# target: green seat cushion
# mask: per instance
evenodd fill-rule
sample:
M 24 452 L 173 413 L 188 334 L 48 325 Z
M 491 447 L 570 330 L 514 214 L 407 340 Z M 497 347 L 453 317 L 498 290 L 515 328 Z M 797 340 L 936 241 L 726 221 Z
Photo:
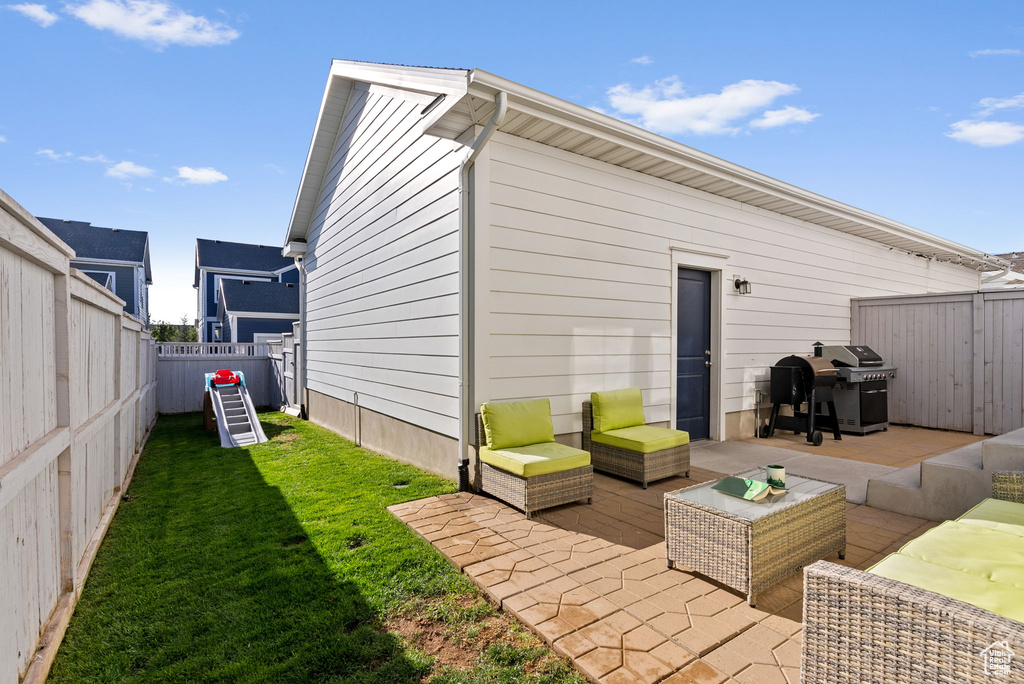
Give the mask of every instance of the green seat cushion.
M 493 449 L 503 449 L 511 447 L 518 447 L 540 443 L 554 442 L 553 426 L 550 411 L 549 399 L 538 399 L 530 401 L 498 403 L 486 403 L 482 405 L 481 411 L 488 448 Z
M 1024 591 L 1024 537 L 958 521 L 948 521 L 903 546 L 898 552 L 902 556 L 912 557 L 1005 585 L 1013 585 Z
M 640 425 L 611 430 L 604 432 L 592 432 L 591 441 L 622 449 L 642 453 L 650 453 L 689 444 L 689 437 L 688 432 L 646 425 Z
M 1024 503 L 1020 503 L 989 498 L 984 500 L 959 518 L 959 522 L 974 525 L 1024 537 Z
M 601 432 L 646 424 L 643 412 L 642 394 L 640 388 L 629 388 L 620 390 L 591 393 L 591 399 L 594 431 Z
M 1024 622 L 1024 590 L 1016 586 L 1003 584 L 975 575 L 963 572 L 938 564 L 896 553 L 889 556 L 870 568 L 868 572 L 902 582 L 968 603 L 1018 621 Z
M 590 465 L 590 453 L 554 442 L 547 442 L 524 446 L 501 449 L 480 448 L 479 457 L 483 462 L 500 469 L 524 477 L 528 477 L 565 471 Z

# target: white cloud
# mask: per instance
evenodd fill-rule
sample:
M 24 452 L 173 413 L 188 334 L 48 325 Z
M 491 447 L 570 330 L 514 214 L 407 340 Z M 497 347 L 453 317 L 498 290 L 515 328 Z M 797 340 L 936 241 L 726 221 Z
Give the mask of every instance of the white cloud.
M 89 0 L 85 3 L 66 6 L 66 11 L 96 29 L 110 31 L 125 38 L 138 40 L 161 47 L 170 45 L 203 46 L 228 44 L 240 35 L 238 31 L 225 24 L 190 14 L 168 3 L 157 0 Z
M 631 118 L 645 128 L 663 134 L 737 134 L 746 124 L 745 119 L 770 105 L 779 97 L 792 94 L 799 90 L 798 86 L 775 81 L 745 80 L 726 86 L 718 93 L 689 96 L 678 78 L 673 76 L 637 90 L 628 84 L 621 84 L 607 90 L 609 101 L 617 115 Z M 793 119 L 784 123 L 796 123 Z
M 1018 56 L 1024 54 L 1020 49 L 984 49 L 982 50 L 977 50 L 969 52 L 969 54 L 973 59 L 981 56 Z
M 108 164 L 112 164 L 113 162 L 102 154 L 97 154 L 93 156 L 78 156 L 77 159 L 81 161 L 90 162 L 96 162 Z
M 771 128 L 798 123 L 807 123 L 812 121 L 820 116 L 820 114 L 811 112 L 805 109 L 791 106 L 787 106 L 782 109 L 765 111 L 761 117 L 750 122 L 751 126 L 759 128 Z
M 0 143 L 6 143 L 7 141 L 6 137 L 2 135 L 0 135 Z
M 176 177 L 163 179 L 169 182 L 180 181 L 187 184 L 200 184 L 207 185 L 228 180 L 228 176 L 217 170 L 211 167 L 195 168 L 185 166 L 176 168 L 179 174 Z
M 1009 145 L 1024 139 L 1024 126 L 1009 122 L 963 120 L 951 124 L 950 131 L 946 133 L 947 136 L 956 140 L 984 147 L 993 147 Z
M 646 55 L 643 55 L 638 57 L 631 59 L 631 62 L 636 64 L 643 65 L 651 65 L 654 61 L 651 57 Z
M 56 13 L 50 12 L 44 4 L 30 3 L 20 3 L 22 4 L 6 5 L 6 8 L 17 12 L 37 23 L 45 28 L 50 26 L 60 18 Z
M 1008 98 L 985 98 L 979 101 L 976 105 L 981 109 L 979 116 L 985 117 L 1002 110 L 1024 108 L 1024 93 Z
M 147 177 L 153 174 L 153 170 L 129 161 L 121 161 L 111 166 L 106 170 L 105 175 L 115 178 L 123 179 Z
M 72 156 L 71 152 L 58 153 L 51 149 L 38 149 L 36 154 L 57 162 L 66 161 Z

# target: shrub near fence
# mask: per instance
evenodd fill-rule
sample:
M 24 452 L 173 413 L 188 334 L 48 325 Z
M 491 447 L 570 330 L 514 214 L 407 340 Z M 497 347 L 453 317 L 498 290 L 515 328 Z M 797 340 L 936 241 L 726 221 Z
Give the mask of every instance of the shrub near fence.
M 68 264 L 75 253 L 0 189 L 0 684 L 43 681 L 99 545 L 133 470 L 134 462 L 156 417 L 156 355 L 153 342 L 139 321 L 124 314 L 122 301 Z

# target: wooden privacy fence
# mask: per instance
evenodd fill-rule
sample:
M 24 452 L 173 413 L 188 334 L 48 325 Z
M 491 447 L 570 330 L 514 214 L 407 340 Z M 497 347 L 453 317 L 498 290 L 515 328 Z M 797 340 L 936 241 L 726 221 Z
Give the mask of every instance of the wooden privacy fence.
M 135 461 L 156 418 L 156 356 L 153 342 L 137 320 L 122 313 L 123 301 L 68 265 L 74 252 L 0 189 L 0 543 L 0 684 L 43 681 L 98 547 L 134 469 Z
M 1001 434 L 1024 427 L 1024 290 L 1010 291 L 988 291 L 881 298 L 857 299 L 852 302 L 852 342 L 867 344 L 899 369 L 897 378 L 890 383 L 889 408 L 891 422 L 985 434 Z
M 300 394 L 301 368 L 298 364 L 301 357 L 299 328 L 300 324 L 297 322 L 293 324 L 293 332 L 281 335 L 283 339 L 269 342 L 270 369 L 271 391 L 280 398 L 280 405 L 293 409 L 298 409 L 301 403 Z
M 279 406 L 281 402 L 271 377 L 271 365 L 268 343 L 157 343 L 158 411 L 165 414 L 202 411 L 205 374 L 224 368 L 243 372 L 247 389 L 255 406 Z

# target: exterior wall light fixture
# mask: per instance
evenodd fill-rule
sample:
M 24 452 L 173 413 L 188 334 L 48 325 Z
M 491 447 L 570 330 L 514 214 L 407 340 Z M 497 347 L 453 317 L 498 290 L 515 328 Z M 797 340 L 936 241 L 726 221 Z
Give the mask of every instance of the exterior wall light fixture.
M 752 285 L 747 279 L 740 277 L 736 277 L 733 284 L 738 294 L 744 295 L 752 293 Z

